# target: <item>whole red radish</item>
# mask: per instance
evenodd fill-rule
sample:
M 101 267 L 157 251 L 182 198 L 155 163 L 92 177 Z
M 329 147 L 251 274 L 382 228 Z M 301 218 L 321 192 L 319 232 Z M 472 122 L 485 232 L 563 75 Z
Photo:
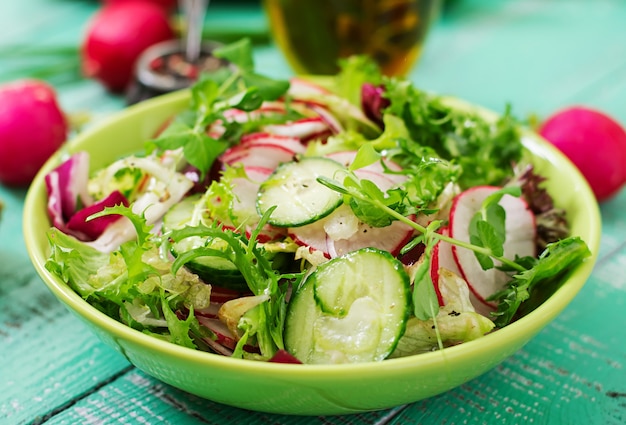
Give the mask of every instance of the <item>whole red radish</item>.
M 626 131 L 617 121 L 602 112 L 581 106 L 575 106 L 560 111 L 549 117 L 539 128 L 539 134 L 552 143 L 574 163 L 585 177 L 599 202 L 606 200 L 614 196 L 626 182 Z
M 99 10 L 89 23 L 82 49 L 82 70 L 87 77 L 99 79 L 111 92 L 123 92 L 132 80 L 136 61 L 145 49 L 159 42 L 173 39 L 175 35 L 169 19 L 168 13 L 161 7 L 152 2 L 145 0 L 128 0 L 107 3 Z
M 56 93 L 52 87 L 42 81 L 34 80 L 19 80 L 0 86 L 0 182 L 6 185 L 18 187 L 28 185 L 44 163 L 66 140 L 68 132 L 68 125 L 67 120 L 57 101 Z
M 167 11 L 173 11 L 178 5 L 178 0 L 144 0 L 157 5 L 161 7 Z M 127 2 L 129 0 L 102 0 L 102 3 L 108 4 Z

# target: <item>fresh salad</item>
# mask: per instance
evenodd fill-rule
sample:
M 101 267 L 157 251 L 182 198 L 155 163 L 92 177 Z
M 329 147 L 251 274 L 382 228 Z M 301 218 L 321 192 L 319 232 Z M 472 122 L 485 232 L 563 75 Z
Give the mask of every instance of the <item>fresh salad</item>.
M 555 207 L 521 142 L 520 127 L 508 109 L 496 122 L 488 122 L 477 114 L 449 106 L 445 99 L 423 92 L 407 80 L 384 77 L 366 57 L 345 59 L 340 74 L 323 79 L 297 77 L 283 82 L 255 72 L 249 43 L 244 39 L 214 52 L 235 66 L 204 75 L 191 90 L 189 108 L 172 118 L 153 139 L 145 141 L 145 149 L 121 158 L 102 169 L 90 171 L 88 152 L 76 152 L 46 176 L 49 215 L 53 226 L 47 234 L 52 252 L 45 266 L 100 311 L 141 332 L 186 347 L 244 359 L 312 364 L 378 361 L 440 349 L 482 337 L 525 314 L 591 253 L 582 239 L 569 235 L 566 212 Z

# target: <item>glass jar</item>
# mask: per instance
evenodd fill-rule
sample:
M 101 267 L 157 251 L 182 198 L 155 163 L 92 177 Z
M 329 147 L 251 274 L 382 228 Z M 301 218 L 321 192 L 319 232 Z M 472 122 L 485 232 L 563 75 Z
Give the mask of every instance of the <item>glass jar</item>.
M 338 71 L 338 59 L 356 54 L 368 55 L 376 61 L 385 75 L 406 75 L 420 56 L 425 38 L 431 24 L 439 9 L 439 0 L 264 0 L 264 6 L 275 42 L 285 55 L 288 62 L 297 73 L 306 74 L 332 75 Z

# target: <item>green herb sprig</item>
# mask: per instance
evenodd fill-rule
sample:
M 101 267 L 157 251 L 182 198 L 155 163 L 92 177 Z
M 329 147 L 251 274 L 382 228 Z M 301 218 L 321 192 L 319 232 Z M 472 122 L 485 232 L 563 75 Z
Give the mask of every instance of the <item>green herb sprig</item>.
M 590 255 L 589 249 L 579 237 L 569 237 L 549 245 L 538 259 L 522 258 L 510 259 L 503 256 L 505 237 L 504 225 L 506 214 L 504 210 L 498 203 L 504 195 L 520 196 L 521 190 L 517 187 L 506 187 L 489 196 L 482 204 L 480 210 L 472 218 L 469 231 L 470 235 L 470 243 L 462 241 L 437 232 L 442 223 L 434 220 L 428 227 L 422 226 L 403 214 L 402 201 L 399 189 L 384 194 L 373 182 L 358 178 L 352 171 L 348 171 L 341 182 L 337 180 L 322 176 L 317 179 L 319 183 L 344 195 L 359 217 L 372 225 L 384 226 L 389 224 L 389 220 L 398 220 L 415 229 L 419 234 L 415 242 L 424 243 L 426 247 L 424 261 L 420 266 L 414 285 L 414 310 L 416 317 L 426 319 L 435 317 L 437 310 L 431 306 L 438 302 L 429 274 L 425 272 L 430 268 L 430 248 L 440 240 L 474 252 L 481 266 L 486 270 L 496 267 L 495 262 L 500 264 L 497 268 L 515 273 L 506 289 L 495 294 L 489 299 L 498 302 L 498 309 L 494 314 L 497 326 L 504 326 L 512 320 L 523 301 L 528 299 L 530 291 L 534 288 L 562 276 L 572 267 L 581 262 Z
M 243 39 L 237 42 L 224 46 L 213 51 L 214 56 L 227 60 L 232 66 L 228 68 L 221 68 L 215 72 L 203 74 L 198 81 L 191 89 L 191 99 L 190 108 L 182 113 L 155 139 L 147 143 L 148 153 L 155 149 L 170 150 L 181 148 L 187 161 L 198 169 L 202 175 L 208 171 L 215 160 L 227 147 L 236 143 L 242 133 L 242 124 L 226 120 L 223 115 L 224 111 L 234 108 L 247 112 L 256 111 L 264 101 L 276 100 L 286 92 L 289 87 L 289 81 L 271 79 L 254 72 L 254 63 L 250 39 Z M 213 137 L 207 133 L 207 126 L 216 122 L 221 122 L 227 130 L 219 137 Z

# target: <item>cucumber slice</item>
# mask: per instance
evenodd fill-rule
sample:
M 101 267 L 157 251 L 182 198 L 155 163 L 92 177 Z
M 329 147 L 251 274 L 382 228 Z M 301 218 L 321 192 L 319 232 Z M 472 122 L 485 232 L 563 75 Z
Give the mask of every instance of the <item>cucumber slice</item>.
M 167 211 L 163 218 L 162 228 L 164 233 L 173 230 L 181 229 L 188 225 L 197 225 L 192 221 L 200 221 L 200 218 L 193 218 L 197 203 L 201 198 L 201 194 L 196 194 L 184 198 Z
M 281 164 L 274 172 L 260 187 L 256 204 L 259 215 L 263 215 L 270 207 L 276 206 L 269 220 L 270 224 L 279 227 L 298 227 L 318 220 L 328 215 L 342 203 L 342 195 L 320 184 L 315 180 L 320 176 L 335 178 L 337 173 L 345 169 L 341 164 L 331 159 L 320 157 L 308 157 L 297 161 Z
M 188 269 L 199 276 L 203 281 L 218 286 L 238 290 L 248 290 L 247 284 L 243 276 L 234 264 L 227 259 L 221 257 L 205 256 L 196 258 L 184 264 Z M 163 219 L 163 228 L 164 232 L 183 228 L 188 225 L 197 225 L 202 219 L 193 215 L 197 213 L 196 203 L 201 199 L 201 195 L 194 195 L 184 199 L 169 210 Z M 186 238 L 172 245 L 171 252 L 174 257 L 199 247 L 205 246 L 207 242 L 204 238 L 194 236 Z M 228 247 L 227 242 L 215 238 L 208 247 L 218 250 L 222 250 Z
M 402 264 L 388 252 L 372 248 L 364 248 L 333 259 L 319 266 L 295 292 L 289 304 L 286 318 L 284 339 L 286 349 L 304 363 L 322 364 L 327 363 L 353 363 L 383 360 L 393 351 L 404 332 L 411 308 L 410 297 L 410 280 Z

